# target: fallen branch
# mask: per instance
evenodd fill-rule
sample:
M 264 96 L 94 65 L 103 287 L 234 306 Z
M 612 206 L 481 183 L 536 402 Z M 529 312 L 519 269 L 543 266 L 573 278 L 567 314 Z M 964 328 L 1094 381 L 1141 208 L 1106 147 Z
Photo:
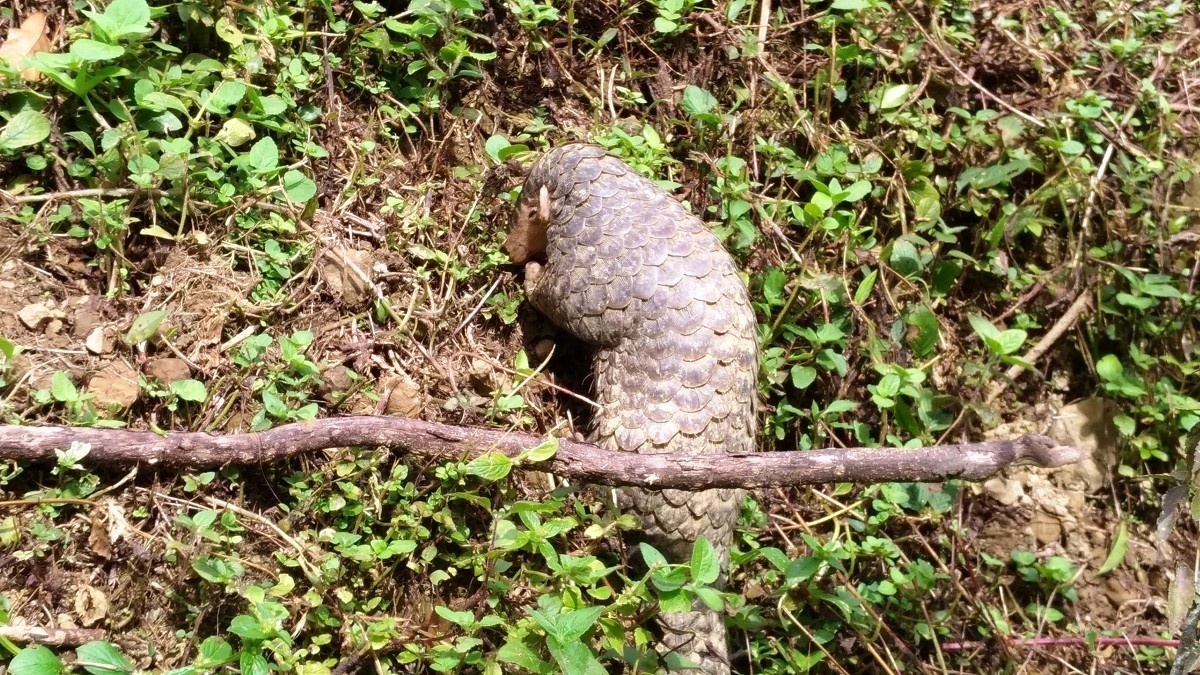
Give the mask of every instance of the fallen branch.
M 1056 467 L 1080 460 L 1083 453 L 1072 447 L 1058 445 L 1043 435 L 1025 435 L 1017 439 L 916 449 L 855 448 L 717 455 L 640 455 L 608 450 L 591 445 L 561 439 L 557 453 L 547 461 L 522 463 L 521 468 L 545 471 L 580 483 L 693 490 L 726 487 L 758 488 L 837 482 L 937 482 L 952 478 L 982 480 L 1017 462 Z M 396 417 L 352 416 L 294 423 L 257 433 L 216 435 L 200 432 L 157 433 L 117 429 L 0 425 L 0 460 L 51 461 L 74 441 L 91 445 L 90 460 L 109 465 L 147 464 L 175 468 L 194 468 L 262 464 L 324 449 L 353 446 L 381 446 L 431 460 L 449 461 L 470 459 L 494 450 L 513 458 L 545 440 L 536 436 L 446 425 Z
M 99 629 L 64 628 L 48 628 L 37 626 L 0 626 L 0 637 L 10 640 L 17 644 L 39 644 L 55 646 L 77 646 L 93 641 L 106 639 L 106 631 Z

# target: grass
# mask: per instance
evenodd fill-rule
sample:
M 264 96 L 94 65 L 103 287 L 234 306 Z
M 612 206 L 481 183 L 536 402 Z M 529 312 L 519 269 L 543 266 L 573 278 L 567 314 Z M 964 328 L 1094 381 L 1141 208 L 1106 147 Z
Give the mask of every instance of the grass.
M 1175 655 L 1168 645 L 1190 604 L 1195 522 L 1186 516 L 1165 545 L 1156 539 L 1157 519 L 1185 499 L 1200 407 L 1197 278 L 1193 13 L 1184 2 L 985 5 L 838 0 L 816 3 L 417 0 L 407 5 L 274 0 L 255 6 L 116 0 L 109 2 L 26 2 L 0 11 L 9 27 L 44 8 L 52 33 L 49 48 L 22 47 L 31 60 L 0 67 L 0 280 L 0 417 L 3 421 L 234 432 L 346 412 L 409 414 L 451 423 L 559 431 L 587 413 L 560 389 L 586 391 L 585 362 L 523 299 L 519 280 L 499 247 L 523 166 L 548 146 L 582 138 L 605 146 L 672 191 L 720 234 L 746 274 L 760 323 L 763 450 L 859 445 L 918 446 L 1040 429 L 1080 398 L 1100 406 L 1084 426 L 1101 430 L 1093 483 L 1011 473 L 1005 485 L 840 485 L 759 493 L 747 501 L 727 589 L 715 592 L 704 545 L 687 564 L 669 565 L 620 538 L 637 524 L 602 491 L 465 463 L 412 467 L 371 449 L 347 449 L 277 466 L 176 475 L 145 467 L 126 475 L 88 461 L 87 448 L 65 449 L 55 467 L 0 463 L 0 624 L 71 626 L 102 631 L 76 651 L 0 643 L 16 675 L 136 670 L 340 673 L 364 666 L 403 672 L 657 672 L 649 617 L 699 598 L 725 606 L 739 672 L 1166 671 Z

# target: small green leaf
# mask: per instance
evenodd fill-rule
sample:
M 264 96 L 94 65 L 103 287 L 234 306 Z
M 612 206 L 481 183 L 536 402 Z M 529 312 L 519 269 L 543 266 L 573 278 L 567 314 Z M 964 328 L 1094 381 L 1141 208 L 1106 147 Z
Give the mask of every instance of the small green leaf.
M 559 447 L 559 439 L 556 437 L 551 437 L 526 452 L 526 457 L 529 461 L 536 462 L 541 462 L 546 461 L 553 457 L 557 452 Z
M 155 224 L 141 229 L 138 233 L 145 236 L 151 236 L 171 241 L 172 241 L 176 238 L 159 225 Z
M 970 315 L 968 318 L 970 324 L 975 332 L 982 338 L 996 340 L 1001 332 L 996 327 L 984 318 L 976 315 Z
M 1119 524 L 1113 540 L 1112 546 L 1107 557 L 1098 571 L 1099 574 L 1106 574 L 1114 569 L 1124 561 L 1128 551 L 1129 530 L 1127 521 L 1122 519 Z
M 913 243 L 905 239 L 898 239 L 891 245 L 891 254 L 889 258 L 889 264 L 895 271 L 908 278 L 913 278 L 923 270 L 923 266 L 920 253 Z
M 288 170 L 283 177 L 283 185 L 286 195 L 291 202 L 299 204 L 306 204 L 316 195 L 317 187 L 314 181 L 300 171 L 296 170 Z
M 554 618 L 555 622 L 557 635 L 565 642 L 575 641 L 582 637 L 595 623 L 605 608 L 597 606 L 583 609 L 563 611 Z
M 51 393 L 54 399 L 59 402 L 73 402 L 79 399 L 78 390 L 65 371 L 59 370 L 52 375 L 51 384 Z
M 639 549 L 647 566 L 664 566 L 668 565 L 668 561 L 659 551 L 649 544 L 642 541 L 639 545 Z
M 231 661 L 234 655 L 231 645 L 220 637 L 213 636 L 205 639 L 200 645 L 198 656 L 195 663 L 196 668 L 214 669 Z
M 92 675 L 112 675 L 116 673 L 128 673 L 133 671 L 133 665 L 112 643 L 100 641 L 93 641 L 80 646 L 75 650 L 79 662 L 86 664 L 83 669 Z
M 511 459 L 499 452 L 490 452 L 474 459 L 466 465 L 466 469 L 468 473 L 490 481 L 498 481 L 508 476 L 512 469 L 513 463 Z
M 475 616 L 473 612 L 469 611 L 456 611 L 444 606 L 439 605 L 434 608 L 435 613 L 450 622 L 463 627 L 469 627 L 475 623 Z
M 1061 152 L 1066 155 L 1072 156 L 1081 155 L 1085 150 L 1085 146 L 1080 142 L 1073 140 L 1066 140 L 1061 143 L 1060 148 Z
M 261 651 L 244 649 L 241 653 L 239 659 L 239 665 L 240 675 L 270 675 L 271 671 L 270 665 Z
M 500 156 L 501 151 L 510 146 L 510 141 L 502 135 L 497 134 L 489 137 L 485 142 L 485 152 L 495 163 L 500 163 L 502 160 Z
M 148 340 L 156 334 L 162 322 L 168 314 L 168 310 L 157 310 L 142 314 L 134 321 L 124 338 L 125 343 L 132 346 Z
M 862 305 L 869 298 L 878 277 L 878 269 L 872 269 L 863 279 L 858 286 L 854 295 L 854 301 L 856 305 Z
M 1018 329 L 1009 329 L 1001 332 L 995 339 L 1000 346 L 1003 355 L 1008 355 L 1016 353 L 1021 347 L 1027 338 L 1026 331 Z
M 13 150 L 24 147 L 37 144 L 49 137 L 51 130 L 50 122 L 42 113 L 32 110 L 25 110 L 13 116 L 3 130 L 0 130 L 0 151 Z

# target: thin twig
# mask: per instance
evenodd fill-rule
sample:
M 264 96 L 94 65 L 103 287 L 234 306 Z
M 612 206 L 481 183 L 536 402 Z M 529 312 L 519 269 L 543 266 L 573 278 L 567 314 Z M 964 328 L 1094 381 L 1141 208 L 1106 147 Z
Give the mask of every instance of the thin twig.
M 1085 289 L 1038 343 L 1027 352 L 1023 358 L 1026 363 L 1033 364 L 1045 354 L 1065 333 L 1073 327 L 1083 312 L 1091 303 L 1091 294 Z M 1021 365 L 1014 365 L 1007 370 L 1004 377 L 994 383 L 986 395 L 986 399 L 989 403 L 999 397 L 1026 369 Z

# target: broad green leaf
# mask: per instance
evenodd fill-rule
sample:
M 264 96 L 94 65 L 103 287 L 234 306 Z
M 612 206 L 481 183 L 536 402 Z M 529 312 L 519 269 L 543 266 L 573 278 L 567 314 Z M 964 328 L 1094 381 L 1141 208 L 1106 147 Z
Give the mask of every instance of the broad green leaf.
M 792 561 L 787 567 L 785 574 L 788 583 L 793 584 L 808 580 L 820 569 L 820 562 L 817 558 L 803 557 Z
M 86 664 L 83 669 L 92 675 L 113 675 L 117 673 L 128 673 L 133 671 L 133 665 L 112 643 L 101 641 L 93 641 L 80 646 L 75 650 L 79 662 Z
M 207 392 L 203 383 L 197 380 L 188 378 L 170 383 L 170 390 L 180 399 L 193 402 L 203 402 L 207 397 Z
M 891 245 L 891 254 L 889 258 L 889 264 L 895 271 L 908 278 L 914 277 L 922 272 L 923 267 L 919 251 L 914 244 L 906 239 L 898 239 Z
M 858 201 L 869 194 L 873 187 L 869 180 L 859 180 L 847 187 L 843 194 L 841 201 L 846 203 L 850 203 Z
M 1104 380 L 1113 381 L 1121 379 L 1124 374 L 1123 366 L 1118 357 L 1112 354 L 1107 354 L 1097 361 L 1095 366 L 1097 374 Z
M 267 136 L 261 139 L 251 147 L 246 157 L 251 169 L 258 173 L 263 173 L 271 171 L 277 168 L 279 163 L 279 151 L 273 137 Z
M 270 665 L 263 654 L 257 650 L 242 650 L 239 660 L 239 665 L 240 675 L 270 675 L 271 671 Z
M 939 334 L 939 325 L 936 315 L 926 305 L 920 305 L 906 316 L 906 323 L 917 329 L 916 334 L 910 337 L 908 344 L 918 358 L 929 358 L 935 353 Z
M 869 8 L 873 5 L 867 0 L 834 0 L 830 5 L 832 9 L 843 11 L 856 11 Z
M 258 640 L 265 639 L 270 636 L 263 630 L 259 622 L 250 615 L 236 615 L 231 621 L 229 627 L 229 631 L 245 639 L 252 640 Z
M 130 172 L 136 174 L 151 174 L 157 171 L 159 167 L 158 161 L 149 155 L 141 154 L 136 154 L 129 158 L 127 165 Z
M 83 38 L 72 43 L 68 53 L 82 61 L 91 62 L 110 60 L 118 58 L 125 53 L 125 49 L 118 45 L 112 45 L 87 38 Z
M 283 185 L 286 195 L 291 202 L 299 204 L 305 204 L 311 200 L 316 194 L 317 188 L 315 182 L 308 177 L 302 172 L 298 170 L 288 170 L 283 177 Z
M 51 130 L 49 121 L 42 113 L 32 110 L 25 110 L 13 116 L 5 127 L 0 132 L 0 151 L 14 150 L 19 148 L 37 144 L 49 137 Z
M 694 85 L 688 85 L 684 90 L 680 104 L 681 108 L 691 116 L 701 115 L 709 113 L 717 106 L 717 100 L 710 93 L 703 89 Z
M 576 610 L 565 610 L 553 618 L 556 628 L 556 634 L 565 642 L 575 641 L 582 637 L 595 623 L 604 611 L 604 607 L 597 606 Z
M 705 605 L 710 609 L 718 612 L 723 610 L 724 606 L 724 600 L 720 592 L 710 587 L 704 587 L 696 589 L 696 594 Z
M 125 343 L 132 346 L 148 340 L 156 334 L 162 322 L 168 314 L 168 310 L 157 310 L 142 314 L 134 321 L 124 338 Z
M 84 12 L 112 37 L 121 37 L 125 35 L 140 34 L 145 34 L 149 32 L 150 9 L 146 0 L 114 0 L 105 9 L 103 13 L 98 16 L 90 12 Z
M 706 537 L 701 536 L 694 543 L 690 566 L 693 582 L 700 584 L 712 584 L 720 575 L 720 561 L 713 546 Z
M 246 94 L 246 85 L 236 81 L 222 81 L 211 94 L 204 99 L 204 107 L 211 112 L 226 114 L 230 108 L 238 104 Z
M 880 110 L 887 110 L 896 108 L 906 101 L 912 92 L 916 89 L 916 85 L 906 84 L 890 86 L 883 94 L 880 103 Z
M 482 478 L 489 481 L 498 481 L 508 476 L 513 466 L 512 460 L 499 452 L 489 452 L 474 459 L 466 465 L 466 469 L 468 473 Z
M 7 668 L 9 675 L 59 675 L 63 670 L 63 664 L 51 650 L 44 646 L 39 646 L 33 647 L 26 647 L 16 654 L 9 663 Z
M 1012 161 L 983 168 L 972 167 L 963 171 L 956 184 L 956 189 L 961 190 L 964 186 L 969 185 L 977 190 L 981 190 L 1007 183 L 1030 168 L 1030 161 L 1026 159 L 1017 159 Z
M 183 114 L 188 114 L 188 106 L 182 100 L 175 96 L 161 92 L 155 91 L 151 91 L 138 98 L 139 105 L 147 109 L 155 111 L 161 111 L 169 109 L 174 110 Z
M 10 361 L 18 354 L 18 348 L 13 342 L 1 336 L 0 337 L 0 356 L 4 357 L 5 361 Z M 1 360 L 0 363 L 4 363 Z
M 809 366 L 796 365 L 791 368 L 790 374 L 793 386 L 797 389 L 805 389 L 815 381 L 817 373 L 816 369 Z
M 607 671 L 596 658 L 590 647 L 581 642 L 561 641 L 554 638 L 547 638 L 547 646 L 564 675 L 606 675 Z

